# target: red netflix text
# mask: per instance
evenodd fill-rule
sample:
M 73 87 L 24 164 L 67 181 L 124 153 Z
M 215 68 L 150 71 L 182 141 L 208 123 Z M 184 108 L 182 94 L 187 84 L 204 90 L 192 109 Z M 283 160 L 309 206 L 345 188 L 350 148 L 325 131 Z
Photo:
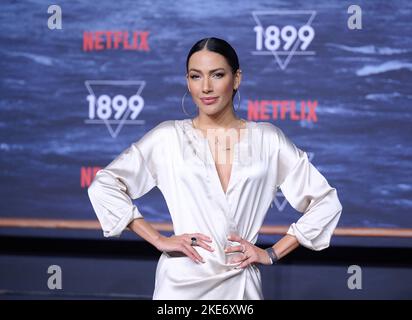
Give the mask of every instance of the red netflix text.
M 86 188 L 90 186 L 97 172 L 101 169 L 103 168 L 99 167 L 81 167 L 80 170 L 80 184 L 81 188 Z
M 113 50 L 125 50 L 146 51 L 150 51 L 148 40 L 149 31 L 134 31 L 130 32 L 126 31 L 84 31 L 83 36 L 83 51 L 90 51 Z
M 303 100 L 299 102 L 292 100 L 256 100 L 254 101 L 250 100 L 249 99 L 247 109 L 248 120 L 269 120 L 273 119 L 278 120 L 288 120 L 297 121 L 304 120 L 313 122 L 317 122 L 316 108 L 318 104 L 318 100 Z

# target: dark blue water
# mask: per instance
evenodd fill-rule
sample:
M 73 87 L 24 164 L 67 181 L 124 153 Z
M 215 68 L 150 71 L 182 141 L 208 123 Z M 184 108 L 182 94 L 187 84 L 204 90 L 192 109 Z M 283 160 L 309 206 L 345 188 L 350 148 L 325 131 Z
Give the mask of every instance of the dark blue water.
M 344 208 L 340 226 L 373 227 L 412 227 L 412 148 L 410 140 L 412 132 L 411 91 L 412 64 L 411 1 L 361 1 L 363 30 L 347 29 L 347 9 L 351 1 L 257 1 L 240 3 L 213 1 L 195 3 L 191 1 L 168 2 L 134 1 L 102 1 L 94 5 L 87 1 L 61 1 L 63 16 L 63 30 L 47 29 L 47 1 L 2 2 L 0 14 L 0 67 L 1 81 L 0 120 L 1 216 L 95 219 L 85 188 L 80 188 L 80 168 L 84 166 L 104 166 L 124 149 L 161 121 L 186 118 L 180 107 L 181 98 L 185 91 L 185 66 L 186 54 L 194 42 L 208 35 L 227 39 L 237 50 L 243 72 L 241 116 L 247 118 L 247 101 L 252 100 L 318 100 L 317 122 L 272 120 L 302 149 L 313 154 L 312 162 L 337 190 Z M 317 12 L 311 24 L 317 33 L 309 48 L 316 54 L 305 56 L 293 56 L 283 71 L 271 55 L 252 55 L 255 48 L 255 21 L 251 12 L 263 10 L 309 10 Z M 146 82 L 141 93 L 145 100 L 144 108 L 138 118 L 144 120 L 144 124 L 124 125 L 114 138 L 105 125 L 86 125 L 88 113 L 86 80 L 138 80 Z M 83 32 L 99 30 L 149 31 L 149 52 L 117 50 L 82 52 Z M 170 220 L 161 192 L 154 190 L 136 202 L 149 220 Z M 288 206 L 280 212 L 275 204 L 269 211 L 266 222 L 270 224 L 289 224 L 300 216 Z M 309 19 L 308 15 L 261 16 L 261 25 L 280 24 L 302 25 Z

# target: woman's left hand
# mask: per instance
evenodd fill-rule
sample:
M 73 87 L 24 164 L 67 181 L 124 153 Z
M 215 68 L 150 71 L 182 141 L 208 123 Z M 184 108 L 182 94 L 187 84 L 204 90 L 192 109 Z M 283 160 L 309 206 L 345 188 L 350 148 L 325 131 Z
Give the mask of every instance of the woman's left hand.
M 237 268 L 245 268 L 251 264 L 260 263 L 266 265 L 270 265 L 271 263 L 270 258 L 268 254 L 265 250 L 258 247 L 236 235 L 230 235 L 227 239 L 233 241 L 241 243 L 240 245 L 227 247 L 225 250 L 226 253 L 235 252 L 243 252 L 243 259 L 237 259 L 237 261 L 233 261 L 233 263 L 241 262 Z

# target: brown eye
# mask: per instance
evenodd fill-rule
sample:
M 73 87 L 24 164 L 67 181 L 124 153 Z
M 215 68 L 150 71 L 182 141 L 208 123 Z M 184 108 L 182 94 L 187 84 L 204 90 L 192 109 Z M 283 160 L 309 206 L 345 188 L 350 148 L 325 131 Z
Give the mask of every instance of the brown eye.
M 197 76 L 198 78 L 198 75 L 191 75 L 190 78 L 192 79 L 196 79 Z
M 219 78 L 223 77 L 224 75 L 224 73 L 216 73 L 215 76 Z

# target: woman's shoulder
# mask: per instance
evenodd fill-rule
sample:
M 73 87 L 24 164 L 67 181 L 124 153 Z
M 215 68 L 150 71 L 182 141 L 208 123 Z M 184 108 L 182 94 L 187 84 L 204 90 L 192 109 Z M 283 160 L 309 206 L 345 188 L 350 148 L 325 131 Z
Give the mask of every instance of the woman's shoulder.
M 261 133 L 265 146 L 273 150 L 277 150 L 294 147 L 294 145 L 292 141 L 284 131 L 278 126 L 268 121 L 264 121 L 260 122 L 256 122 L 258 126 L 262 133 Z
M 152 130 L 160 131 L 165 132 L 169 132 L 174 128 L 176 120 L 164 120 L 157 124 Z
M 268 136 L 271 139 L 275 137 L 276 138 L 280 138 L 278 137 L 284 136 L 284 134 L 281 128 L 275 125 L 271 122 L 267 121 L 258 121 L 260 122 L 256 122 L 255 121 L 256 125 L 263 134 L 264 136 Z
M 136 143 L 140 144 L 138 145 L 145 144 L 153 144 L 158 145 L 163 143 L 169 138 L 170 138 L 172 131 L 174 127 L 174 120 L 164 120 L 166 121 L 162 121 L 144 133 L 145 134 L 134 143 Z
M 166 121 L 162 121 L 150 129 L 147 133 L 155 134 L 160 135 L 165 135 L 170 134 L 170 133 L 174 128 L 175 124 L 175 120 L 164 120 Z

